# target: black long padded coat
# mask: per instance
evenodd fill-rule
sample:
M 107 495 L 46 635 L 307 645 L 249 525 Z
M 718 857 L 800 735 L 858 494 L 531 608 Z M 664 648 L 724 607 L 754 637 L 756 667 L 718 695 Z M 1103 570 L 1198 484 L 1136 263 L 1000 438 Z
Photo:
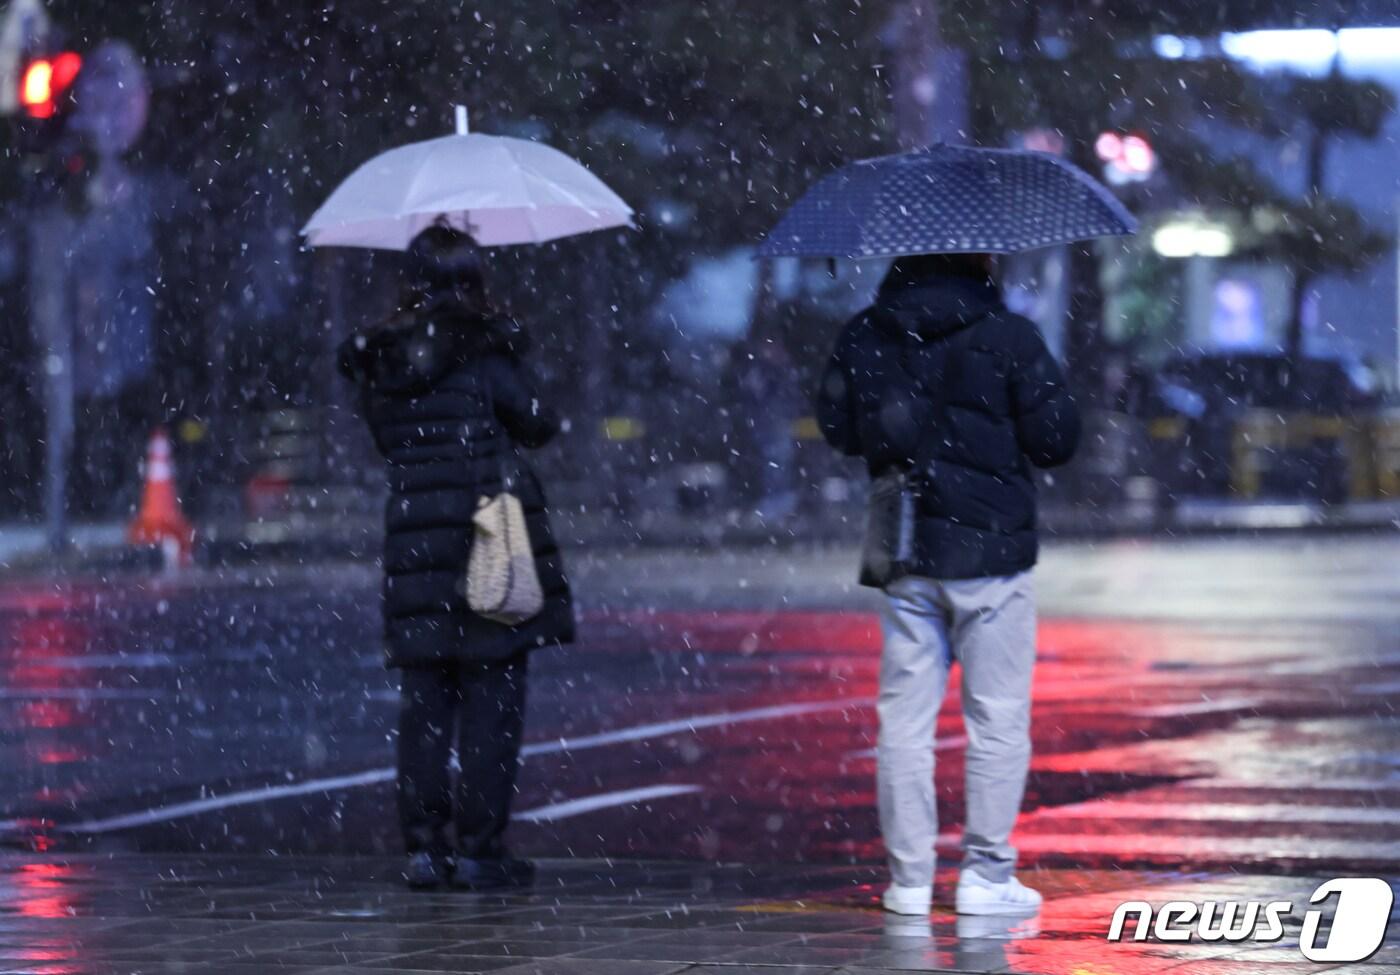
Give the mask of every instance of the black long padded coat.
M 555 412 L 543 405 L 521 358 L 526 346 L 524 333 L 510 320 L 482 318 L 444 300 L 353 337 L 341 346 L 341 369 L 360 385 L 362 407 L 378 449 L 387 461 L 389 490 L 385 519 L 383 603 L 387 661 L 393 667 L 420 667 L 503 659 L 522 651 L 570 642 L 575 632 L 570 590 L 546 510 L 546 500 L 540 482 L 516 448 L 544 446 L 560 429 Z M 521 499 L 546 603 L 537 617 L 511 628 L 471 612 L 460 589 L 473 538 L 473 516 L 480 499 L 501 491 L 503 475 L 511 477 L 512 489 Z
M 863 457 L 873 477 L 895 467 L 910 471 L 916 490 L 912 573 L 940 580 L 1011 575 L 1033 567 L 1038 557 L 1036 494 L 1031 468 L 1061 465 L 1072 457 L 1080 436 L 1080 416 L 1059 368 L 1033 323 L 1003 306 L 995 286 L 987 277 L 948 273 L 883 287 L 873 306 L 850 321 L 838 341 L 817 398 L 818 421 L 828 442 L 844 452 Z

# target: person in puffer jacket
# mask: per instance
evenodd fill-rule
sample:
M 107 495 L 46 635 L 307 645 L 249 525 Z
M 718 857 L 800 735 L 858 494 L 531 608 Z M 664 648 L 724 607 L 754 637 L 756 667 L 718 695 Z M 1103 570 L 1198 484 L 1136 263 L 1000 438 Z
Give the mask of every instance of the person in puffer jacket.
M 1080 417 L 1062 374 L 1033 323 L 1006 308 L 992 279 L 989 255 L 906 256 L 894 261 L 872 305 L 843 329 L 817 395 L 818 420 L 826 440 L 840 451 L 864 459 L 872 478 L 896 470 L 906 473 L 914 497 L 911 551 L 902 576 L 886 586 L 880 683 L 877 786 L 881 825 L 893 879 L 883 902 L 893 913 L 926 914 L 930 910 L 937 830 L 933 777 L 935 724 L 951 663 L 960 662 L 967 737 L 965 852 L 955 900 L 959 913 L 1012 914 L 1037 910 L 1041 896 L 1015 879 L 1016 850 L 1007 842 L 1022 801 L 1030 754 L 1030 686 L 1035 655 L 1036 617 L 1031 571 L 1039 554 L 1033 469 L 1067 463 L 1080 440 Z
M 448 881 L 472 890 L 526 884 L 534 877 L 531 863 L 510 856 L 501 839 L 509 820 L 521 744 L 528 652 L 571 642 L 575 633 L 570 590 L 548 517 L 543 487 L 518 450 L 543 446 L 560 430 L 560 419 L 541 399 L 525 362 L 528 338 L 517 323 L 495 311 L 486 300 L 482 254 L 468 236 L 442 226 L 421 232 L 408 250 L 409 282 L 398 310 L 389 320 L 349 338 L 340 349 L 340 368 L 359 387 L 362 411 L 388 470 L 383 602 L 387 664 L 402 671 L 398 748 L 398 798 L 410 886 L 429 889 Z M 474 614 L 462 593 L 479 500 L 499 494 L 507 477 L 522 504 L 544 599 L 543 612 L 513 627 Z M 454 795 L 449 768 L 454 724 L 460 769 Z

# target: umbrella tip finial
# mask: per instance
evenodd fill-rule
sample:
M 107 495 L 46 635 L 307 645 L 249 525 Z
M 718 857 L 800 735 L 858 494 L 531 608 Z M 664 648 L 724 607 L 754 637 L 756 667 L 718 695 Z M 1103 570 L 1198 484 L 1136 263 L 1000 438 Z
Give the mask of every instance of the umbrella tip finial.
M 467 135 L 469 131 L 467 106 L 459 104 L 455 106 L 455 130 L 457 135 Z

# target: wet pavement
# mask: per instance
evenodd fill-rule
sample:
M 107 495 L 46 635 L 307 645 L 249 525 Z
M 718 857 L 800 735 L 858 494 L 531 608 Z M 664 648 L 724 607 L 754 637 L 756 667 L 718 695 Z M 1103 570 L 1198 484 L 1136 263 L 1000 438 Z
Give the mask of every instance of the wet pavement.
M 1384 975 L 1400 971 L 1400 937 L 1389 941 L 1362 966 L 1306 962 L 1298 949 L 1299 918 L 1290 916 L 1277 944 L 1104 942 L 1105 921 L 1123 901 L 1284 900 L 1303 905 L 1318 882 L 1309 878 L 1112 871 L 1048 871 L 1036 874 L 1047 900 L 1037 918 L 959 918 L 940 905 L 927 920 L 891 917 L 877 909 L 878 871 L 868 867 L 724 866 L 672 863 L 545 861 L 535 891 L 500 895 L 453 892 L 412 893 L 396 886 L 396 864 L 380 859 L 128 855 L 0 858 L 0 971 L 53 975 L 200 972 L 244 973 L 463 972 L 557 975 L 760 975 L 918 971 L 1215 975 L 1339 971 Z
M 584 622 L 580 646 L 534 657 L 527 748 L 511 841 L 520 852 L 548 859 L 547 890 L 507 903 L 448 893 L 410 901 L 392 885 L 393 860 L 288 860 L 290 854 L 390 856 L 398 849 L 392 811 L 393 678 L 378 665 L 375 574 L 360 566 L 286 567 L 169 579 L 10 580 L 0 587 L 0 833 L 16 851 L 6 862 L 0 933 L 20 948 L 31 935 L 78 946 L 59 971 L 153 971 L 124 956 L 104 968 L 101 933 L 140 940 L 142 923 L 171 920 L 180 943 L 210 938 L 302 937 L 295 925 L 316 922 L 322 945 L 358 934 L 382 939 L 358 955 L 394 956 L 404 913 L 421 911 L 460 926 L 541 922 L 550 942 L 587 941 L 549 969 L 590 971 L 578 952 L 609 947 L 590 933 L 570 939 L 540 914 L 586 908 L 644 952 L 630 919 L 700 911 L 726 929 L 797 932 L 786 944 L 737 944 L 768 960 L 736 959 L 700 938 L 685 959 L 620 956 L 645 967 L 608 963 L 619 974 L 674 971 L 681 962 L 859 968 L 998 967 L 960 960 L 955 919 L 936 912 L 931 934 L 890 935 L 874 905 L 880 854 L 873 802 L 877 630 L 872 595 L 851 585 L 851 551 L 750 552 L 576 555 L 572 564 Z M 1035 937 L 994 940 L 1015 970 L 1055 972 L 1242 971 L 1303 965 L 1295 949 L 1248 945 L 1110 945 L 1101 940 L 1113 907 L 1140 887 L 1189 886 L 1192 901 L 1230 889 L 1256 896 L 1280 889 L 1305 901 L 1318 876 L 1400 874 L 1400 536 L 1061 545 L 1049 551 L 1037 578 L 1043 607 L 1033 726 L 1035 761 L 1017 840 L 1031 882 L 1051 895 Z M 952 862 L 961 812 L 962 731 L 954 687 L 938 722 L 941 849 Z M 475 956 L 446 946 L 512 940 L 503 932 L 454 939 L 439 930 L 422 951 Z M 361 918 L 309 903 L 333 890 Z M 278 962 L 315 970 L 344 960 L 319 956 Z M 431 970 L 482 971 L 503 967 L 434 961 Z M 72 922 L 41 922 L 47 899 Z M 229 925 L 211 935 L 183 911 Z M 252 947 L 217 942 L 206 949 L 246 954 Z M 209 890 L 209 908 L 188 901 L 194 888 Z M 827 955 L 796 950 L 819 937 Z M 600 872 L 596 857 L 626 858 Z

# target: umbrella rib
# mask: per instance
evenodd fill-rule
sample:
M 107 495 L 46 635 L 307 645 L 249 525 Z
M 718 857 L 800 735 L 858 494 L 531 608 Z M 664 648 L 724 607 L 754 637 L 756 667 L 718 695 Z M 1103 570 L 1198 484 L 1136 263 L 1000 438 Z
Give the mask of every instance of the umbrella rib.
M 519 185 L 521 196 L 527 203 L 527 210 L 535 210 L 536 206 L 531 198 L 530 188 L 525 178 L 525 167 L 516 154 L 514 146 L 511 142 L 503 142 L 501 145 L 513 166 L 512 171 Z
M 413 168 L 413 175 L 404 185 L 397 204 L 385 217 L 392 219 L 402 219 L 412 213 L 408 209 L 410 199 L 417 186 L 418 181 L 425 168 L 426 159 L 422 162 L 418 162 Z M 394 152 L 402 151 L 412 147 L 405 146 L 385 154 L 387 156 Z M 423 155 L 431 157 L 432 149 Z M 378 158 L 384 160 L 383 156 Z
M 528 163 L 516 157 L 513 148 L 509 150 L 513 160 L 522 174 L 528 172 L 533 177 L 543 183 L 547 184 L 555 191 L 580 208 L 586 211 L 591 215 L 595 215 L 603 211 L 586 203 L 576 194 L 555 180 L 542 174 Z M 579 163 L 578 165 L 591 175 L 593 174 Z
M 543 242 L 553 237 L 547 238 L 543 236 L 535 218 L 538 211 L 536 208 L 531 208 L 525 211 L 525 220 L 530 229 L 532 237 L 538 242 Z
M 432 165 L 432 158 L 440 150 L 448 148 L 447 140 L 455 140 L 461 138 L 473 138 L 470 136 L 449 136 L 436 140 L 437 144 L 429 152 L 423 162 L 417 169 L 404 195 L 404 199 L 399 212 L 404 216 L 425 213 L 430 211 L 409 209 L 412 200 L 420 185 L 421 181 L 430 170 Z M 446 211 L 433 211 L 433 213 L 441 215 Z
M 383 161 L 384 157 L 409 148 L 405 146 L 380 155 L 359 165 L 343 180 L 323 203 L 307 220 L 301 231 L 305 235 L 326 233 L 335 229 L 354 226 L 366 222 L 366 218 L 361 216 L 353 220 L 342 220 L 315 227 L 318 218 L 329 219 L 322 215 L 343 188 L 354 181 L 364 173 L 370 165 Z M 401 208 L 397 208 L 368 219 L 398 219 L 401 215 Z
M 410 214 L 409 206 L 414 194 L 417 190 L 421 178 L 438 147 L 434 147 L 424 154 L 422 159 L 415 167 L 412 176 L 405 185 L 395 212 L 401 218 Z

